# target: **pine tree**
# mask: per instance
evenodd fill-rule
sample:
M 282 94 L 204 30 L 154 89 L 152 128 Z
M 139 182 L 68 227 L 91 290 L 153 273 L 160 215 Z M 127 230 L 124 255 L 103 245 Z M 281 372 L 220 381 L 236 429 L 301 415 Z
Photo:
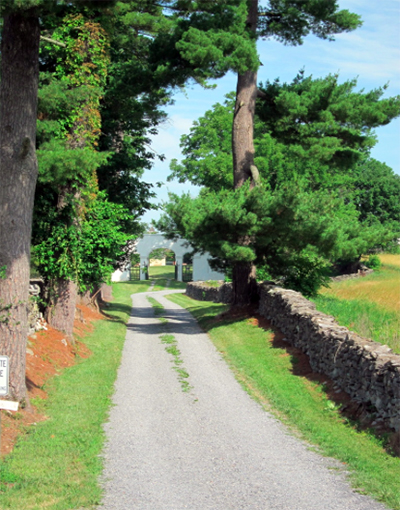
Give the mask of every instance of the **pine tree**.
M 2 273 L 0 281 L 0 353 L 10 357 L 10 396 L 16 400 L 21 401 L 26 398 L 25 376 L 26 341 L 27 337 L 27 312 L 29 292 L 30 245 L 33 199 L 37 174 L 37 162 L 35 152 L 39 38 L 40 33 L 38 11 L 28 4 L 26 10 L 6 11 L 4 16 L 1 45 L 0 123 L 0 216 L 1 228 L 0 251 L 0 266 Z
M 400 200 L 397 181 L 386 166 L 367 159 L 369 150 L 378 142 L 373 129 L 400 115 L 400 97 L 382 99 L 384 87 L 371 91 L 355 91 L 356 80 L 339 83 L 336 74 L 315 80 L 301 72 L 291 83 L 269 82 L 260 88 L 264 95 L 256 104 L 255 127 L 256 164 L 259 170 L 258 186 L 253 189 L 248 183 L 232 191 L 232 154 L 230 146 L 232 121 L 234 114 L 234 95 L 229 93 L 224 105 L 217 104 L 193 125 L 189 135 L 182 136 L 181 147 L 185 157 L 180 165 L 173 160 L 171 176 L 203 187 L 199 199 L 173 196 L 165 208 L 170 218 L 163 218 L 158 227 L 172 234 L 178 232 L 200 250 L 211 252 L 215 266 L 229 272 L 235 264 L 259 264 L 263 269 L 263 277 L 280 278 L 284 284 L 311 295 L 326 281 L 327 272 L 334 261 L 346 264 L 360 258 L 361 254 L 398 236 L 399 229 L 396 217 Z M 247 239 L 247 244 L 240 243 L 237 239 Z
M 281 1 L 270 0 L 266 7 L 260 7 L 258 0 L 250 0 L 249 5 L 247 23 L 248 31 L 255 37 L 274 37 L 286 44 L 301 44 L 303 38 L 311 32 L 322 38 L 331 38 L 332 34 L 355 29 L 360 23 L 358 16 L 347 11 L 337 11 L 337 5 L 335 0 L 323 2 L 287 0 Z M 238 73 L 236 96 L 232 134 L 233 168 L 235 189 L 241 187 L 247 180 L 251 181 L 250 187 L 256 186 L 258 178 L 258 170 L 254 163 L 254 153 L 253 130 L 256 98 L 258 94 L 257 85 L 257 70 L 250 68 L 244 73 Z M 233 272 L 234 303 L 239 305 L 246 304 L 254 299 L 256 294 L 256 277 L 255 268 L 252 263 L 236 263 Z M 237 241 L 244 245 L 249 244 L 249 238 L 245 236 Z

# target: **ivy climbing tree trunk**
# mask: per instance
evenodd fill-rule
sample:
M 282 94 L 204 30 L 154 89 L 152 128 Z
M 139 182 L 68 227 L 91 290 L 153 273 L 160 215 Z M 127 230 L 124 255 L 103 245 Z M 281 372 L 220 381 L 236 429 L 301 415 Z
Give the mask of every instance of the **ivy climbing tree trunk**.
M 37 175 L 37 162 L 35 149 L 36 133 L 38 74 L 39 39 L 40 35 L 39 20 L 33 9 L 6 15 L 4 19 L 1 48 L 0 119 L 0 266 L 1 270 L 0 287 L 0 354 L 10 356 L 10 396 L 16 400 L 21 401 L 26 398 L 25 374 L 29 288 L 30 264 L 30 246 L 33 204 Z
M 107 34 L 98 23 L 86 18 L 82 15 L 64 17 L 63 26 L 67 32 L 62 35 L 68 40 L 66 56 L 64 63 L 63 79 L 68 80 L 72 90 L 80 90 L 84 98 L 79 101 L 72 111 L 71 125 L 66 137 L 66 148 L 78 152 L 89 148 L 95 155 L 101 130 L 100 102 L 105 84 L 109 59 L 107 50 L 108 46 Z M 47 314 L 47 319 L 52 326 L 64 332 L 73 343 L 73 329 L 76 305 L 78 298 L 79 285 L 88 283 L 79 281 L 78 271 L 73 271 L 74 264 L 79 260 L 80 255 L 70 248 L 69 272 L 69 276 L 51 278 L 51 287 L 52 301 Z M 71 211 L 70 217 L 66 221 L 79 233 L 85 220 L 85 192 L 94 195 L 98 192 L 96 165 L 85 167 L 86 175 L 84 179 L 78 172 L 65 183 L 59 187 L 58 212 L 69 206 Z M 68 30 L 78 33 L 76 39 L 71 39 Z
M 73 336 L 73 329 L 78 292 L 77 285 L 73 280 L 60 278 L 53 282 L 52 283 L 51 293 L 53 294 L 51 304 L 47 310 L 46 318 L 50 325 L 56 329 L 65 333 L 72 344 L 74 343 Z
M 50 280 L 49 287 L 50 301 L 46 310 L 45 317 L 48 323 L 54 328 L 65 333 L 71 343 L 74 344 L 73 331 L 75 316 L 76 305 L 78 296 L 78 286 L 74 280 L 67 278 L 56 278 Z M 65 185 L 59 188 L 58 204 L 57 208 L 59 212 L 68 205 L 68 197 L 74 196 L 76 202 L 80 202 L 80 193 L 76 190 L 74 194 L 70 185 Z M 72 218 L 71 221 L 78 227 L 78 218 Z
M 254 148 L 253 133 L 255 106 L 257 95 L 257 71 L 248 70 L 244 73 L 238 75 L 232 134 L 234 188 L 238 189 L 250 180 L 250 188 L 254 187 L 258 180 L 258 171 L 254 163 Z M 239 306 L 248 304 L 256 300 L 257 296 L 256 271 L 253 263 L 236 263 L 233 269 L 233 304 Z M 258 0 L 250 0 L 247 22 L 249 31 L 255 35 L 258 21 Z M 247 236 L 238 240 L 238 244 L 246 245 L 251 241 Z

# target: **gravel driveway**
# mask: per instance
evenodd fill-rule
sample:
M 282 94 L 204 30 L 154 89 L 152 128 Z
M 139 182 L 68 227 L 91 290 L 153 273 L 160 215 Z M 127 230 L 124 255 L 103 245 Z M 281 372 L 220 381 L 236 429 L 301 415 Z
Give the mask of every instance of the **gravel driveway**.
M 173 290 L 132 295 L 133 309 L 129 324 L 110 417 L 105 427 L 108 441 L 104 454 L 105 458 L 103 509 L 108 510 L 231 510 L 247 509 L 282 510 L 381 510 L 387 507 L 352 491 L 335 460 L 325 458 L 309 450 L 306 444 L 293 437 L 276 419 L 262 409 L 240 386 L 206 334 L 201 331 L 189 313 L 163 297 Z M 171 355 L 159 338 L 165 331 L 175 337 L 184 369 L 189 375 L 190 391 L 184 393 Z M 151 296 L 164 305 L 168 326 L 162 325 L 146 297 Z

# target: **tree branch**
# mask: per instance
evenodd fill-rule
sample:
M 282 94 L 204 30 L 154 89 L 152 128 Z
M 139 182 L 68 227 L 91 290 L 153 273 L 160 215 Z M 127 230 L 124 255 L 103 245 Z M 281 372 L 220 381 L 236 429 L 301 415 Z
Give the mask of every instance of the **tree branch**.
M 66 44 L 61 42 L 42 35 L 40 35 L 40 40 L 46 41 L 64 48 L 66 47 Z

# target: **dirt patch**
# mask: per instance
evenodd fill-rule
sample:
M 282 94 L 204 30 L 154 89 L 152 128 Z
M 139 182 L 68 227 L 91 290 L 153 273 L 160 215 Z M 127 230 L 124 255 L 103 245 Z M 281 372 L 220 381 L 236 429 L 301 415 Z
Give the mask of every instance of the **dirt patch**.
M 45 399 L 48 395 L 43 387 L 50 378 L 60 374 L 62 370 L 74 364 L 77 357 L 84 358 L 90 356 L 90 350 L 80 341 L 76 340 L 73 344 L 69 342 L 64 334 L 46 324 L 46 329 L 35 333 L 28 338 L 26 362 L 26 379 L 29 401 L 34 404 L 36 398 Z M 11 452 L 18 438 L 29 427 L 33 425 L 48 418 L 33 405 L 24 409 L 20 408 L 18 412 L 1 411 L 1 455 L 3 456 Z M 79 305 L 75 314 L 74 331 L 74 337 L 81 339 L 93 329 L 93 321 L 105 318 L 102 314 L 86 306 Z

